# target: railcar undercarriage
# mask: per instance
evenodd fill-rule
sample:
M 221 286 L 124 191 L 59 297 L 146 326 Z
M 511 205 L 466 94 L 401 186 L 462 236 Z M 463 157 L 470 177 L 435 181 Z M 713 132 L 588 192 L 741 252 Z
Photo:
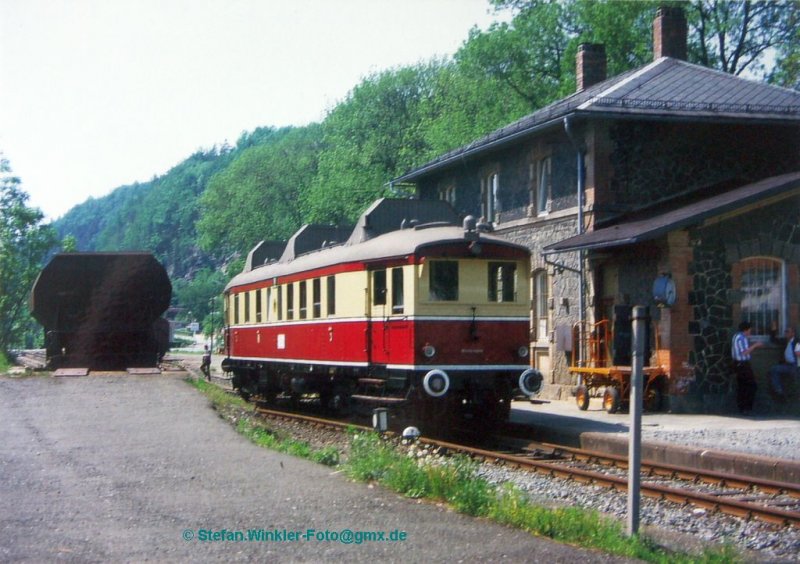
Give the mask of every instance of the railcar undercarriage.
M 384 407 L 389 409 L 395 419 L 403 424 L 412 423 L 427 432 L 440 432 L 457 428 L 490 429 L 508 420 L 513 396 L 520 391 L 530 396 L 539 391 L 529 389 L 540 383 L 535 376 L 524 381 L 518 375 L 505 371 L 455 371 L 449 374 L 443 370 L 390 370 L 383 367 L 338 367 L 225 359 L 222 369 L 232 374 L 232 386 L 245 399 L 253 398 L 268 404 L 280 402 L 288 403 L 292 409 L 300 409 L 304 405 L 312 405 L 327 412 L 341 416 L 354 414 L 369 416 L 375 408 Z

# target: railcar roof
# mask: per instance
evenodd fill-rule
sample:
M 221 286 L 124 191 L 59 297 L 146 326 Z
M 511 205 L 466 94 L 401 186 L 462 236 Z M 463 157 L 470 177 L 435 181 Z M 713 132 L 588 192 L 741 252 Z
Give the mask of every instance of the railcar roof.
M 300 273 L 336 265 L 408 256 L 416 253 L 426 246 L 462 242 L 466 241 L 464 228 L 453 225 L 421 225 L 416 227 L 393 231 L 360 243 L 349 243 L 325 248 L 307 253 L 287 262 L 273 262 L 242 273 L 233 278 L 226 287 L 226 291 L 232 288 L 274 278 Z M 518 249 L 528 253 L 528 248 L 493 235 L 480 232 L 479 241 Z

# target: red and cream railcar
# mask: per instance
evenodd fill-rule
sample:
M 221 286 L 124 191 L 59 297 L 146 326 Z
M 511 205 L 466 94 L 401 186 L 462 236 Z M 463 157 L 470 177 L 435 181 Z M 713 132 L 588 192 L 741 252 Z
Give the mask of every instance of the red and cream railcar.
M 358 404 L 403 407 L 410 416 L 426 421 L 470 418 L 482 421 L 506 419 L 515 388 L 529 395 L 537 394 L 542 377 L 529 366 L 529 251 L 524 247 L 480 231 L 468 219 L 462 227 L 437 221 L 384 232 L 369 228 L 371 212 L 367 212 L 345 244 L 325 244 L 322 248 L 295 255 L 305 228 L 293 237 L 281 259 L 255 268 L 248 267 L 225 288 L 227 357 L 223 368 L 233 373 L 233 384 L 244 395 L 258 394 L 269 399 L 279 394 L 318 394 L 324 404 L 334 408 Z M 380 200 L 371 209 L 387 212 L 404 201 Z

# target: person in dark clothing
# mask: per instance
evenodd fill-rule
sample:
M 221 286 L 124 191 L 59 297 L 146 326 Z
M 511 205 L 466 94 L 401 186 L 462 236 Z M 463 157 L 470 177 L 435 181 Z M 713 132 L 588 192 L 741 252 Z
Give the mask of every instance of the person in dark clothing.
M 210 372 L 211 358 L 211 354 L 207 345 L 204 348 L 204 353 L 202 357 L 201 368 L 201 372 L 206 376 L 206 380 L 210 381 Z
M 744 414 L 752 411 L 757 385 L 751 364 L 751 352 L 764 344 L 762 343 L 750 344 L 749 338 L 752 330 L 750 322 L 742 322 L 739 326 L 739 330 L 734 336 L 732 342 L 733 369 L 737 379 L 737 405 L 740 413 Z
M 771 367 L 769 373 L 772 390 L 779 402 L 784 402 L 788 400 L 787 395 L 783 385 L 783 380 L 786 379 L 793 383 L 796 377 L 800 375 L 800 341 L 795 336 L 795 332 L 793 327 L 787 327 L 784 341 L 773 337 L 772 340 L 784 347 L 781 362 Z

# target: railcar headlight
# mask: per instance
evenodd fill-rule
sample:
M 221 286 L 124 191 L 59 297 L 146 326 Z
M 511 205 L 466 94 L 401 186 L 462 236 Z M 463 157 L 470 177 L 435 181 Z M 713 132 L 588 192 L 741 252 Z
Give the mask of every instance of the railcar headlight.
M 427 344 L 423 346 L 422 351 L 425 357 L 429 358 L 433 358 L 434 357 L 436 353 L 436 349 L 433 345 Z
M 529 354 L 529 347 L 525 345 L 524 345 L 522 346 L 521 346 L 517 349 L 517 353 L 520 358 L 527 358 Z
M 529 368 L 522 373 L 519 378 L 518 385 L 521 391 L 527 396 L 532 397 L 538 394 L 541 390 L 543 382 L 543 377 L 540 371 L 534 368 Z
M 450 383 L 447 373 L 439 369 L 435 369 L 428 372 L 423 379 L 423 387 L 426 393 L 432 397 L 436 398 L 444 396 L 449 389 Z

